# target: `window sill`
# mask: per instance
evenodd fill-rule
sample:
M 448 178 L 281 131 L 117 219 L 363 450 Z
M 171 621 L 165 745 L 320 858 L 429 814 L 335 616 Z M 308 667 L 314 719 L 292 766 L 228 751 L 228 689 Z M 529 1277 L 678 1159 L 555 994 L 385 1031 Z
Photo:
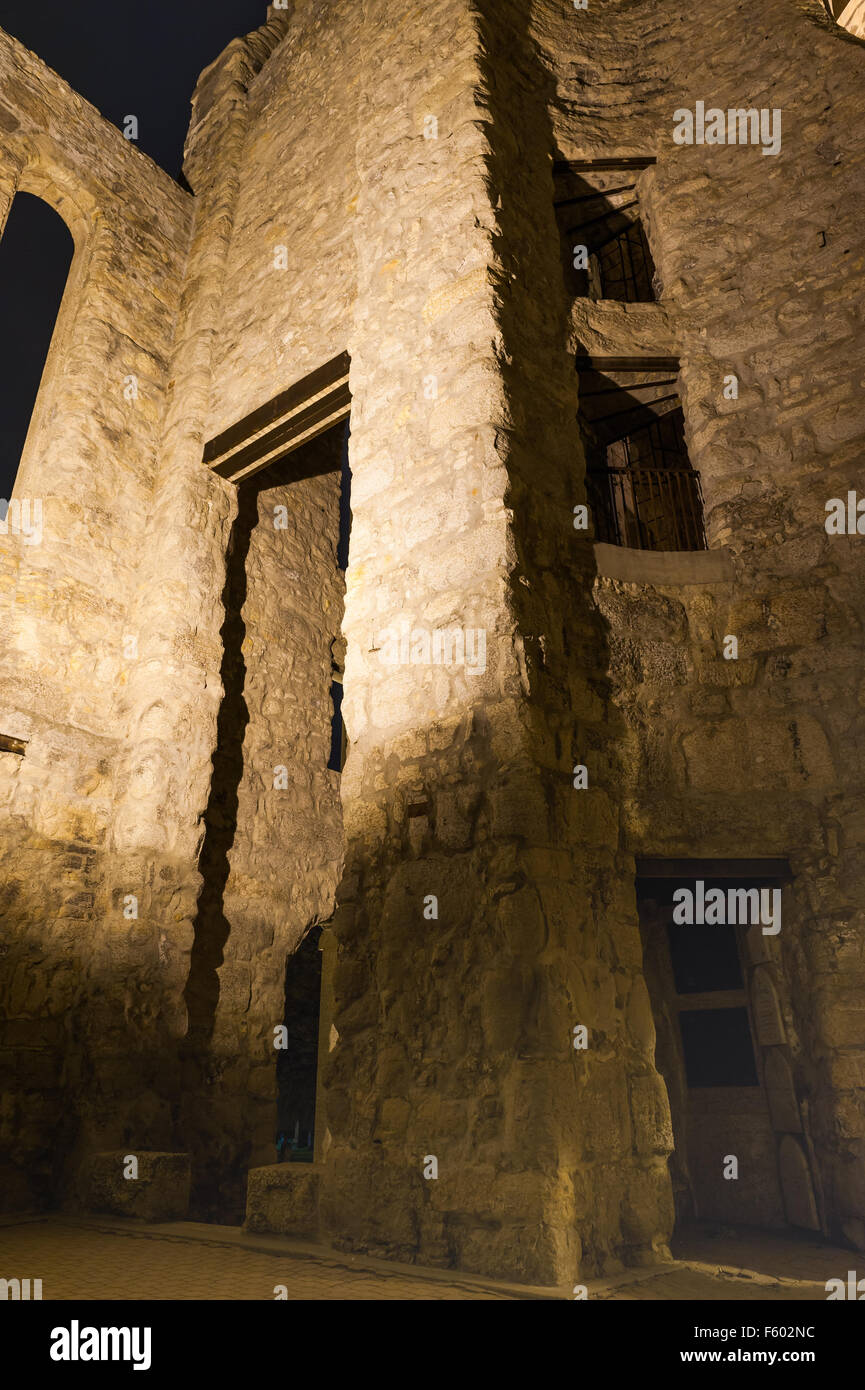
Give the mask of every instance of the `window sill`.
M 699 551 L 654 551 L 622 547 L 596 541 L 594 551 L 599 577 L 619 580 L 623 582 L 657 585 L 674 585 L 724 583 L 732 582 L 735 577 L 731 556 L 727 548 Z

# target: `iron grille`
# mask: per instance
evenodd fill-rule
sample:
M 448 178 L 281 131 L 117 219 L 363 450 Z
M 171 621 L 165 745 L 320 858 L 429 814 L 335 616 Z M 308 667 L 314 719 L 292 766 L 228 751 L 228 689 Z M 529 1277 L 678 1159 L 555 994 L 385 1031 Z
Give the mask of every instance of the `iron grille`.
M 703 517 L 703 506 L 699 475 L 695 470 L 679 469 L 614 467 L 589 471 L 586 477 L 597 540 L 632 548 L 665 551 L 693 551 L 707 548 Z
M 693 551 L 707 548 L 699 473 L 691 468 L 684 437 L 684 419 L 680 408 L 658 417 L 645 427 L 607 443 L 604 451 L 606 467 L 588 467 L 587 488 L 598 540 L 630 548 L 666 551 Z
M 652 281 L 655 271 L 646 237 L 641 223 L 637 220 L 605 242 L 596 246 L 594 252 L 599 280 L 600 298 L 613 301 L 634 303 L 653 302 L 655 297 Z

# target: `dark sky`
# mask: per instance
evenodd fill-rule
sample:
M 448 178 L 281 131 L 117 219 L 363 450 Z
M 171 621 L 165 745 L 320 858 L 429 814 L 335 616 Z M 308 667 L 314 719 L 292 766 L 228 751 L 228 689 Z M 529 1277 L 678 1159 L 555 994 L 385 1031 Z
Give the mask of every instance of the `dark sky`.
M 126 114 L 138 116 L 140 147 L 173 176 L 179 174 L 192 90 L 200 73 L 232 39 L 261 25 L 267 18 L 267 0 L 95 0 L 0 0 L 0 26 L 36 53 L 120 129 Z
M 0 26 L 29 47 L 120 129 L 127 114 L 138 117 L 138 146 L 174 177 L 179 176 L 192 92 L 198 75 L 232 39 L 261 25 L 267 18 L 267 0 L 92 0 L 0 0 Z M 17 349 L 0 374 L 0 514 L 2 518 L 20 457 L 68 267 L 72 243 L 60 219 L 36 199 L 22 195 L 16 199 L 0 247 L 0 319 L 7 343 L 13 338 Z

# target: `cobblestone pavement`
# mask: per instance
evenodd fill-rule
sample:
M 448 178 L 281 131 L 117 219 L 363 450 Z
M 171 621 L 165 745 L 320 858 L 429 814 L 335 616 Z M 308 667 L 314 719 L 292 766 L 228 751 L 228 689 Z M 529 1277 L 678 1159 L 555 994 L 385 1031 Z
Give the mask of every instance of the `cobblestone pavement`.
M 514 1297 L 459 1282 L 447 1282 L 342 1265 L 338 1257 L 294 1258 L 283 1253 L 264 1253 L 198 1238 L 143 1232 L 139 1234 L 46 1221 L 0 1228 L 0 1277 L 42 1278 L 42 1300 L 274 1300 L 276 1286 L 285 1285 L 289 1300 L 432 1300 L 492 1299 Z
M 188 1224 L 133 1229 L 95 1217 L 86 1221 L 60 1218 L 32 1219 L 0 1226 L 0 1278 L 42 1279 L 42 1300 L 274 1300 L 277 1286 L 285 1286 L 288 1300 L 509 1300 L 570 1296 L 551 1290 L 521 1290 L 444 1272 L 409 1269 L 272 1238 L 247 1238 L 239 1229 Z M 844 1250 L 760 1236 L 714 1240 L 696 1236 L 676 1246 L 677 1262 L 667 1268 L 634 1271 L 587 1285 L 590 1301 L 694 1300 L 779 1301 L 825 1300 L 825 1279 L 845 1275 L 852 1256 Z

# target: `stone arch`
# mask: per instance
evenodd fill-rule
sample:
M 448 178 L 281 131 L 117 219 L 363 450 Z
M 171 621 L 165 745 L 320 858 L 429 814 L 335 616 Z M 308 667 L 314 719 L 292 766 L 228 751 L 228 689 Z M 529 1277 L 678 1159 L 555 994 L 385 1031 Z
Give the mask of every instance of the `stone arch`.
M 59 217 L 69 232 L 74 249 L 57 315 L 46 353 L 40 382 L 34 402 L 27 433 L 18 462 L 16 491 L 39 491 L 39 480 L 36 474 L 37 441 L 51 412 L 54 399 L 54 386 L 60 374 L 60 366 L 67 352 L 79 311 L 87 293 L 94 230 L 97 220 L 97 199 L 85 182 L 69 165 L 60 149 L 47 139 L 24 137 L 9 142 L 6 152 L 6 163 L 11 175 L 0 208 L 0 237 L 16 197 L 23 193 L 38 198 Z
M 19 148 L 22 158 L 16 192 L 28 192 L 44 201 L 62 218 L 72 237 L 77 253 L 81 250 L 97 216 L 97 200 L 81 178 L 66 163 L 59 151 L 34 139 L 20 142 Z

